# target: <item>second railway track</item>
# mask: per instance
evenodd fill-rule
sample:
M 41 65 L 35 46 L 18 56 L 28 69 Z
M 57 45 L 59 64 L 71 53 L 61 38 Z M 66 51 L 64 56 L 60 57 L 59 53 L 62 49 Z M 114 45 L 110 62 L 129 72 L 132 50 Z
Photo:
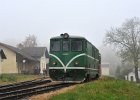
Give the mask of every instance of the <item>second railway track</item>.
M 15 100 L 27 97 L 38 94 L 45 93 L 52 91 L 54 91 L 60 89 L 64 87 L 67 87 L 72 85 L 74 84 L 66 83 L 54 83 L 49 80 L 44 80 L 40 81 L 37 81 L 31 85 L 30 81 L 29 83 L 27 82 L 28 84 L 25 84 L 26 83 L 25 81 L 24 86 L 23 84 L 19 84 L 17 85 L 0 88 L 1 92 L 0 93 L 0 100 Z

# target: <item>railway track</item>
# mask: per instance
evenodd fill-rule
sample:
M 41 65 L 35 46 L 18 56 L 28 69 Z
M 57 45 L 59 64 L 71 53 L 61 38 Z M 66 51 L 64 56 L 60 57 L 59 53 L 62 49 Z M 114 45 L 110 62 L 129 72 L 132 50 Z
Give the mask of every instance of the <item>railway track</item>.
M 37 79 L 35 79 L 33 80 L 27 81 L 15 83 L 8 84 L 4 85 L 0 85 L 0 88 L 9 87 L 10 86 L 17 85 L 21 84 L 28 83 L 35 81 L 37 81 Z M 41 80 L 40 78 L 39 80 Z
M 31 80 L 22 82 L 14 83 L 4 85 L 0 85 L 0 89 L 6 87 L 14 86 L 17 85 L 30 83 L 36 82 L 47 79 L 45 78 L 39 78 L 37 79 Z
M 33 84 L 31 84 L 32 82 L 31 81 L 26 83 L 26 82 L 22 84 L 18 84 L 17 86 L 17 84 L 12 86 L 13 85 L 6 87 L 5 86 L 0 88 L 1 92 L 0 90 L 0 100 L 15 100 L 27 97 L 38 94 L 45 93 L 52 91 L 54 91 L 60 89 L 64 87 L 67 87 L 72 85 L 74 84 L 66 83 L 60 83 L 50 84 L 52 83 L 48 80 L 43 80 L 41 81 L 37 81 L 33 82 Z
M 23 89 L 31 87 L 33 87 L 44 84 L 52 82 L 50 81 L 52 80 L 42 79 L 38 79 L 40 80 L 35 80 L 23 82 L 12 84 L 11 84 L 0 86 L 0 94 L 4 92 L 12 91 L 16 90 Z

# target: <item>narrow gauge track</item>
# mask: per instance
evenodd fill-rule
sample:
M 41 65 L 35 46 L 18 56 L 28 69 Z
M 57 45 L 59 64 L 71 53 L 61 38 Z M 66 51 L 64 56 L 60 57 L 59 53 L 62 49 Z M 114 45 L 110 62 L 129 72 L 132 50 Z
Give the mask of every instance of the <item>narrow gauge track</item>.
M 27 83 L 30 82 L 35 81 L 37 80 L 29 80 L 31 81 L 26 81 L 22 82 L 14 83 L 4 85 L 0 85 L 0 90 L 2 88 L 11 86 L 16 85 Z
M 41 79 L 39 80 L 35 80 L 23 82 L 13 84 L 5 85 L 0 87 L 0 94 L 5 92 L 17 90 L 23 89 L 36 86 L 44 84 L 49 83 L 52 81 L 50 80 L 45 79 Z
M 44 79 L 46 78 L 39 78 L 37 79 L 31 80 L 22 82 L 14 83 L 4 85 L 0 85 L 0 88 L 9 87 L 15 85 L 17 85 L 27 83 L 33 82 Z
M 47 86 L 42 86 L 34 87 L 26 89 L 17 90 L 3 93 L 0 94 L 0 100 L 16 100 L 22 98 L 26 98 L 24 97 L 31 96 L 37 94 L 45 93 L 56 90 L 60 89 L 64 87 L 67 87 L 72 85 L 74 84 L 66 83 L 58 83 L 60 84 L 56 84 Z

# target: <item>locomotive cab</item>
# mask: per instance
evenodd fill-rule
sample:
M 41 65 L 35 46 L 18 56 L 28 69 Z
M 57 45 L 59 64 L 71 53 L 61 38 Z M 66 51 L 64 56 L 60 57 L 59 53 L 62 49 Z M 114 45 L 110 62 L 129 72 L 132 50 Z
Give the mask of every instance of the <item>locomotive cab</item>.
M 49 74 L 52 79 L 52 80 L 56 81 L 73 82 L 80 82 L 85 80 L 87 73 L 90 74 L 92 74 L 87 70 L 91 69 L 89 65 L 90 62 L 92 62 L 88 60 L 92 58 L 86 54 L 91 52 L 88 48 L 87 40 L 83 37 L 70 36 L 66 33 L 64 34 L 62 34 L 58 37 L 54 37 L 50 39 L 50 52 L 49 69 Z M 93 57 L 92 59 L 94 59 Z

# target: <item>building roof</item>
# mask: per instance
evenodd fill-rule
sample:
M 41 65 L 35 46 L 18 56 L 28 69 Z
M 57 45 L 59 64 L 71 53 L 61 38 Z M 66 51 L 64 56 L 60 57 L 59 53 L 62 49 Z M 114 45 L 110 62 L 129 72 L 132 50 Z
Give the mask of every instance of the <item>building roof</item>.
M 2 59 L 6 59 L 6 57 L 2 49 L 0 49 L 1 60 Z
M 25 48 L 24 48 L 20 51 L 27 53 L 28 54 L 32 57 L 38 59 L 36 58 L 41 58 L 45 53 L 45 57 L 48 58 L 49 57 L 47 48 L 45 47 L 27 47 Z
M 23 52 L 19 49 L 15 47 L 2 43 L 0 43 L 0 45 L 1 45 L 11 50 L 17 54 L 19 54 L 28 59 L 36 61 L 36 59 L 27 54 Z
M 128 71 L 128 75 L 130 73 L 135 73 L 135 68 L 131 69 Z M 138 68 L 138 72 L 140 72 L 140 68 Z

